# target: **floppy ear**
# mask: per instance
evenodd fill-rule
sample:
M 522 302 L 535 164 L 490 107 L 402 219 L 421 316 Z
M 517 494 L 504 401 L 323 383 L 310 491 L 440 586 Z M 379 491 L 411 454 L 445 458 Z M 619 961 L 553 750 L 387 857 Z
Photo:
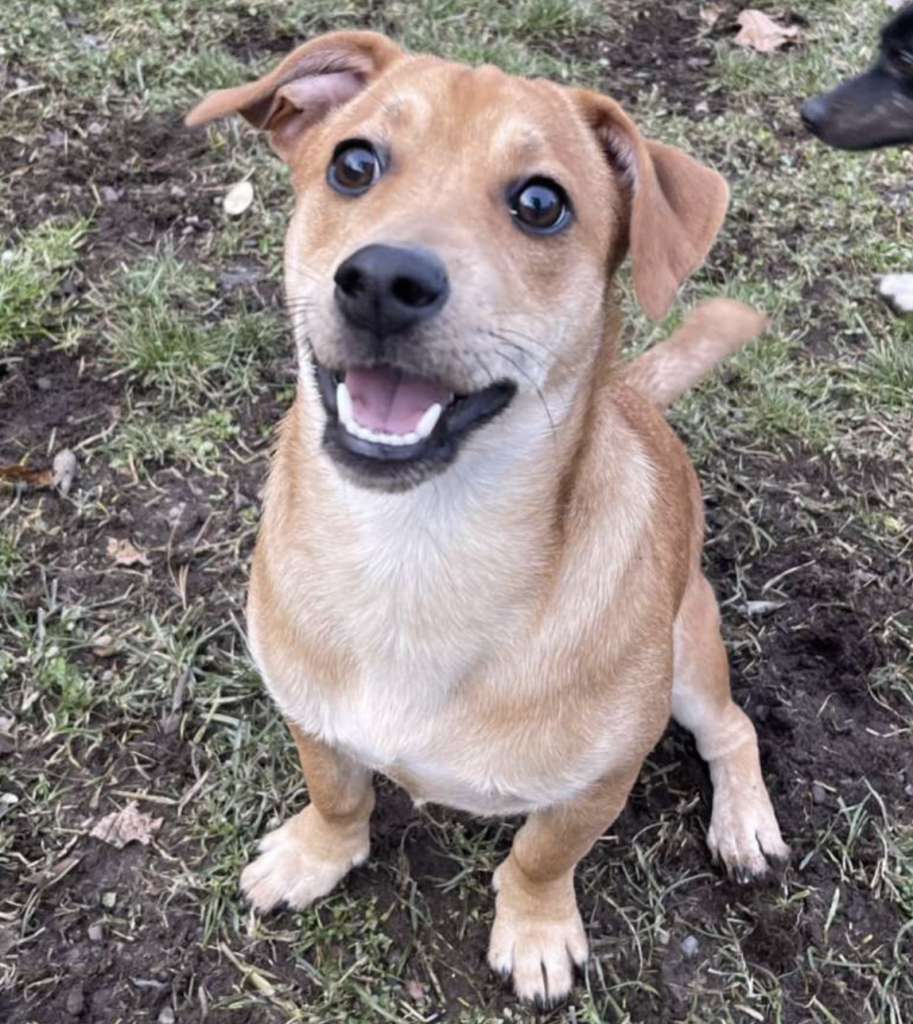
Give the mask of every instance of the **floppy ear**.
M 683 281 L 703 262 L 721 226 L 728 205 L 729 189 L 723 177 L 677 148 L 645 139 L 615 101 L 590 91 L 575 90 L 576 98 L 610 161 L 619 173 L 630 197 L 628 243 L 632 259 L 635 294 L 644 311 L 654 320 L 664 315 Z
M 273 70 L 256 81 L 212 93 L 194 108 L 184 120 L 189 127 L 201 125 L 230 114 L 240 113 L 256 128 L 270 132 L 270 145 L 288 163 L 298 141 L 306 129 L 320 120 L 333 108 L 351 99 L 406 54 L 392 41 L 377 33 L 352 31 L 326 34 L 298 47 Z

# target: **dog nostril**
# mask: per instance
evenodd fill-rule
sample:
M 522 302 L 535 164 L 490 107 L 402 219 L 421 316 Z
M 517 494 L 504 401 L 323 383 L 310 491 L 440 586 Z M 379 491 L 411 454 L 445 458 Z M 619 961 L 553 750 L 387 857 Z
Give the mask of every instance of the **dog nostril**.
M 440 293 L 439 290 L 434 289 L 411 277 L 399 276 L 392 281 L 391 291 L 394 297 L 405 305 L 415 307 L 427 306 L 434 302 Z
M 365 283 L 364 274 L 357 267 L 351 266 L 344 266 L 339 269 L 335 276 L 335 283 L 348 297 L 355 298 L 364 292 L 365 288 Z

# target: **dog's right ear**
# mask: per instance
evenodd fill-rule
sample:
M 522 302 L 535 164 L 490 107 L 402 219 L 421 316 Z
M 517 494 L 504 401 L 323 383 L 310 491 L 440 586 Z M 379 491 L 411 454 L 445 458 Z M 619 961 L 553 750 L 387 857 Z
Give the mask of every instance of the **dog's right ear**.
M 256 128 L 268 131 L 270 144 L 282 159 L 289 163 L 298 142 L 307 128 L 319 121 L 333 108 L 349 101 L 406 54 L 397 45 L 378 33 L 353 31 L 327 34 L 298 47 L 273 70 L 258 80 L 241 86 L 220 90 L 208 96 L 187 115 L 185 122 L 188 126 L 202 125 L 223 116 L 240 113 Z

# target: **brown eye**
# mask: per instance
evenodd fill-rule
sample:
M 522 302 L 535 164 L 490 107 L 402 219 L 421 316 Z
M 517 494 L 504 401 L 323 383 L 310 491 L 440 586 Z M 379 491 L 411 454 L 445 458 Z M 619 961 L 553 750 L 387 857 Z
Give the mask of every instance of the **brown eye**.
M 343 194 L 352 195 L 359 195 L 366 191 L 379 177 L 381 169 L 379 156 L 369 143 L 358 140 L 343 142 L 337 147 L 328 169 L 328 181 L 332 187 Z
M 565 191 L 556 183 L 544 178 L 534 178 L 524 183 L 514 192 L 510 202 L 510 210 L 519 226 L 534 233 L 547 234 L 555 233 L 566 226 L 570 219 L 570 207 Z

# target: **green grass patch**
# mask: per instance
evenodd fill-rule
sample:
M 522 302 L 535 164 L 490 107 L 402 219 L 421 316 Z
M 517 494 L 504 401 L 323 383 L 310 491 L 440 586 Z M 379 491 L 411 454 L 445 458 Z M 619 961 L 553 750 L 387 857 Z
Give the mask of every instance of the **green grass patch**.
M 97 298 L 108 305 L 107 330 L 113 364 L 122 372 L 165 397 L 169 403 L 195 404 L 206 394 L 217 393 L 225 407 L 256 392 L 261 362 L 275 354 L 286 333 L 283 323 L 271 311 L 245 309 L 225 311 L 215 282 L 203 271 L 177 257 L 174 252 L 166 248 L 124 270 L 112 293 Z
M 66 345 L 74 343 L 78 336 L 78 329 L 66 316 L 77 300 L 60 292 L 60 287 L 76 260 L 79 248 L 89 227 L 89 221 L 79 220 L 72 223 L 48 222 L 15 241 L 10 247 L 0 250 L 0 353 L 39 336 L 53 337 L 56 343 Z

